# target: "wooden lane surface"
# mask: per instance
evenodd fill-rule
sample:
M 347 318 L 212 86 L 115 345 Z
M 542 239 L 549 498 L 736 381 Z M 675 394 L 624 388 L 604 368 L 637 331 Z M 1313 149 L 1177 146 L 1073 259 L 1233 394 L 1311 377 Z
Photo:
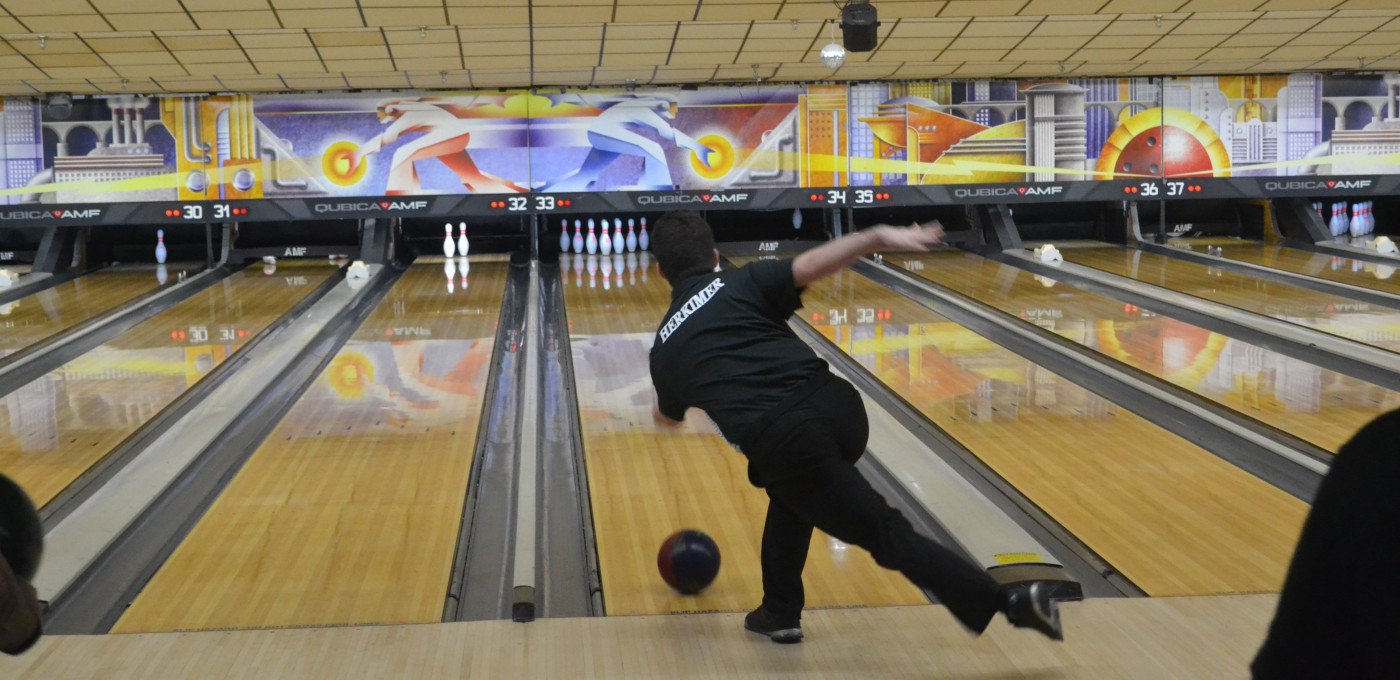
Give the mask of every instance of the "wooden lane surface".
M 947 680 L 1035 679 L 1040 680 L 1243 680 L 1263 639 L 1277 599 L 1273 594 L 1169 598 L 1101 598 L 1061 604 L 1066 641 L 1059 644 L 1011 627 L 998 616 L 982 637 L 970 637 L 941 606 L 828 609 L 808 612 L 804 618 L 805 643 L 781 646 L 742 630 L 742 614 L 539 619 L 527 625 L 498 621 L 409 626 L 382 626 L 110 636 L 47 636 L 22 657 L 0 657 L 0 676 L 16 680 L 63 678 L 265 680 L 269 678 L 334 678 L 342 680 L 497 678 L 682 678 L 726 680 L 733 678 L 939 678 Z
M 23 486 L 42 507 L 138 428 L 240 348 L 251 337 L 279 318 L 336 270 L 329 265 L 282 266 L 277 276 L 267 277 L 259 270 L 247 269 L 221 281 L 0 399 L 0 469 Z M 205 328 L 207 336 L 193 337 L 191 330 Z
M 801 318 L 818 318 L 815 326 L 935 422 L 1115 568 L 1150 595 L 1186 595 L 1270 591 L 1279 589 L 1308 506 L 1152 423 L 991 342 L 864 277 L 847 270 L 806 290 Z M 892 321 L 833 326 L 823 324 L 834 315 L 844 315 L 849 323 L 887 311 Z
M 468 290 L 447 294 L 440 264 L 412 266 L 265 440 L 113 628 L 114 632 L 428 622 L 440 622 L 449 580 L 508 265 L 502 262 L 473 262 Z
M 1067 243 L 1060 251 L 1067 261 L 1096 268 L 1111 273 L 1319 330 L 1392 351 L 1400 351 L 1400 312 L 1357 302 L 1340 295 L 1331 295 L 1295 286 L 1152 253 L 1110 245 L 1079 246 Z
M 885 261 L 1045 328 L 1106 355 L 1334 452 L 1373 417 L 1400 407 L 1399 393 L 1173 319 L 1144 312 L 1114 299 L 1051 280 L 967 252 L 950 250 L 918 255 L 892 254 Z
M 1400 295 L 1400 276 L 1396 274 L 1400 264 L 1388 265 L 1366 262 L 1342 256 L 1313 252 L 1277 245 L 1237 241 L 1233 243 L 1221 245 L 1220 256 L 1225 258 L 1325 280 Z
M 102 269 L 62 283 L 19 299 L 0 308 L 9 307 L 0 317 L 0 356 L 6 355 L 82 323 L 145 293 L 152 292 L 159 287 L 154 269 L 146 268 Z
M 747 483 L 745 458 L 724 442 L 700 411 L 692 411 L 679 431 L 660 431 L 652 421 L 653 396 L 647 359 L 653 336 L 670 301 L 670 288 L 653 267 L 637 286 L 587 288 L 586 274 L 581 288 L 566 278 L 565 293 L 589 484 L 606 609 L 609 615 L 705 611 L 742 611 L 758 606 L 762 593 L 758 554 L 768 498 Z M 910 604 L 928 601 L 899 574 L 876 566 L 866 552 L 839 543 L 816 531 L 804 575 L 807 607 Z M 714 537 L 722 552 L 722 566 L 716 582 L 698 596 L 684 597 L 667 588 L 657 572 L 656 553 L 665 537 L 681 528 L 699 528 Z

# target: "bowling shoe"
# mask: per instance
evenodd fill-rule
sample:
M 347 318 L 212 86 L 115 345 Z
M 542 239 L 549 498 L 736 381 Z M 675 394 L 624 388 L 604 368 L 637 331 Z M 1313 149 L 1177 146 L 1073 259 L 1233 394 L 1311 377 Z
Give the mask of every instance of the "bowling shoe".
M 798 643 L 804 638 L 800 625 L 800 619 L 782 619 L 761 606 L 745 616 L 745 629 L 768 637 L 774 642 L 784 644 Z
M 1043 582 L 1032 582 L 1028 584 L 1016 584 L 1005 587 L 1002 592 L 1002 609 L 1013 626 L 1020 628 L 1031 628 L 1055 640 L 1063 641 L 1063 635 L 1057 602 L 1050 598 L 1050 590 Z

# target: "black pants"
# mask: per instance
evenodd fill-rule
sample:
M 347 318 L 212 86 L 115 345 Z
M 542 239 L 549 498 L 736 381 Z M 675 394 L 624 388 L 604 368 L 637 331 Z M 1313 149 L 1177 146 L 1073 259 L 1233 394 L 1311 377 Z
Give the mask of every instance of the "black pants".
M 1378 417 L 1344 445 L 1321 485 L 1297 546 L 1268 636 L 1251 667 L 1256 680 L 1277 680 L 1287 678 L 1342 678 L 1362 680 L 1400 677 L 1400 665 L 1400 579 L 1395 570 L 1400 563 L 1400 410 Z
M 764 485 L 770 499 L 761 552 L 765 608 L 782 617 L 798 618 L 804 605 L 803 572 L 814 526 L 844 542 L 868 550 L 880 566 L 902 572 L 913 584 L 930 591 L 967 627 L 981 633 L 998 610 L 999 586 L 986 572 L 938 543 L 916 533 L 909 522 L 877 492 L 853 465 L 865 449 L 869 429 L 863 404 L 855 388 L 838 378 L 771 420 L 752 448 L 751 465 L 757 466 L 756 481 Z M 797 461 L 792 467 L 784 467 L 784 462 Z

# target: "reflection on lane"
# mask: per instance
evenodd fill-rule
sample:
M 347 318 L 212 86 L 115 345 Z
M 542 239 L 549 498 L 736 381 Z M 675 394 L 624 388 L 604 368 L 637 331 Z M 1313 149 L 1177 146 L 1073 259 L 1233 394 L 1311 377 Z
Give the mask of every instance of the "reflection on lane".
M 272 431 L 115 626 L 115 632 L 197 629 L 437 622 L 441 617 L 462 513 L 508 264 L 475 260 L 470 267 L 469 285 L 447 293 L 441 263 L 418 264 L 409 269 Z
M 922 255 L 890 255 L 885 261 L 1045 328 L 1115 359 L 1235 409 L 1333 452 L 1362 426 L 1381 413 L 1400 406 L 1399 393 L 1121 302 L 962 251 L 944 251 Z
M 76 278 L 8 303 L 0 304 L 0 357 L 19 351 L 32 344 L 73 327 L 163 285 L 153 268 L 123 268 L 102 270 Z
M 261 270 L 248 269 L 227 278 L 5 396 L 0 405 L 0 469 L 12 477 L 42 506 L 159 411 L 283 314 L 335 271 L 330 265 L 319 265 L 282 266 L 275 276 L 265 276 Z
M 1400 312 L 1351 300 L 1347 298 L 1152 253 L 1116 246 L 1079 246 L 1067 244 L 1060 250 L 1067 261 L 1096 268 L 1104 271 L 1315 329 L 1392 351 L 1400 351 Z
M 802 317 L 949 433 L 1130 580 L 1152 595 L 1203 594 L 1275 590 L 1279 588 L 1307 506 L 1175 435 L 863 277 L 847 271 L 809 288 Z
M 1400 277 L 1395 276 L 1399 260 L 1395 265 L 1381 264 L 1335 255 L 1306 251 L 1279 245 L 1220 239 L 1212 239 L 1203 242 L 1192 239 L 1173 239 L 1169 245 L 1187 250 L 1204 251 L 1207 246 L 1219 248 L 1213 253 L 1224 258 L 1336 282 L 1400 295 Z
M 680 430 L 658 430 L 652 418 L 654 400 L 647 357 L 658 325 L 670 301 L 670 288 L 643 252 L 629 272 L 630 255 L 622 257 L 621 275 L 613 258 L 563 258 L 562 271 L 572 354 L 605 605 L 608 615 L 647 614 L 694 611 L 741 611 L 753 608 L 762 599 L 758 552 L 768 499 L 747 483 L 745 458 L 727 445 L 704 416 L 693 410 Z M 898 574 L 875 566 L 867 554 L 816 531 L 804 576 L 808 607 L 927 603 L 925 597 Z M 681 596 L 667 587 L 656 572 L 655 554 L 665 537 L 681 528 L 699 528 L 714 537 L 723 554 L 723 566 L 715 582 L 698 596 Z

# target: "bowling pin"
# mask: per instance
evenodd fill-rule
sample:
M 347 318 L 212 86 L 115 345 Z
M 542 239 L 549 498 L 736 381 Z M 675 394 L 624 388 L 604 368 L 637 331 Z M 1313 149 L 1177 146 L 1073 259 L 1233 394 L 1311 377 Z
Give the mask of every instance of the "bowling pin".
M 458 268 L 460 275 L 460 288 L 465 292 L 469 286 L 468 276 L 470 268 L 469 260 L 465 257 L 460 257 L 459 260 Z
M 581 231 L 581 221 L 576 219 L 574 226 L 574 234 L 572 240 L 572 249 L 575 254 L 582 254 L 584 247 L 584 243 Z
M 649 250 L 650 240 L 647 231 L 647 225 L 646 218 L 642 217 L 640 220 L 640 226 L 641 230 L 638 242 L 639 248 L 644 251 Z
M 452 237 L 452 225 L 448 222 L 445 226 L 445 236 L 443 244 L 443 251 L 444 257 L 450 258 L 454 256 L 455 252 L 455 249 Z
M 443 269 L 447 284 L 447 292 L 450 294 L 454 292 L 456 269 L 455 261 L 449 256 L 445 261 Z
M 569 251 L 570 243 L 570 239 L 568 231 L 567 219 L 561 219 L 561 234 L 559 243 L 560 253 L 566 253 Z
M 1362 204 L 1353 204 L 1351 207 L 1351 216 L 1348 222 L 1348 232 L 1353 237 L 1358 237 L 1363 234 L 1364 222 L 1362 215 Z
M 606 256 L 612 253 L 612 238 L 610 234 L 610 226 L 607 220 L 603 218 L 601 226 L 601 232 L 600 246 L 601 254 Z
M 803 224 L 803 217 L 800 209 L 794 209 L 792 219 L 792 223 L 795 230 L 800 231 Z
M 1330 231 L 1331 236 L 1338 236 L 1342 234 L 1346 231 L 1347 220 L 1344 214 L 1345 208 L 1345 203 L 1334 203 L 1332 206 L 1332 217 L 1329 223 Z
M 1365 220 L 1365 233 L 1369 235 L 1374 232 L 1375 222 L 1373 207 L 1373 202 L 1367 201 L 1365 204 L 1364 214 Z
M 156 275 L 158 284 L 163 286 L 168 282 L 168 271 L 166 265 L 162 263 L 157 266 Z
M 589 288 L 596 288 L 596 273 L 598 268 L 597 257 L 589 257 L 587 261 L 587 268 L 589 275 Z
M 464 221 L 459 224 L 459 236 L 457 242 L 457 254 L 462 257 L 466 257 L 469 252 L 469 242 L 466 235 L 466 225 Z
M 638 243 L 637 236 L 635 232 L 635 220 L 630 218 L 628 219 L 628 230 L 625 242 L 627 252 L 631 253 L 636 251 Z
M 619 253 L 623 252 L 625 244 L 624 234 L 622 230 L 622 222 L 620 218 L 615 218 L 615 228 L 613 242 L 613 248 L 614 252 Z
M 591 255 L 596 253 L 598 248 L 598 240 L 595 234 L 595 221 L 591 217 L 588 221 L 588 232 L 585 241 L 586 249 L 587 253 Z
M 167 249 L 164 240 L 164 234 L 163 230 L 158 230 L 157 235 L 157 244 L 155 250 L 155 257 L 158 264 L 164 264 L 167 259 Z
M 613 270 L 612 259 L 609 257 L 603 256 L 602 260 L 603 286 L 604 290 L 610 290 Z M 604 234 L 607 235 L 606 224 L 605 226 Z
M 577 252 L 573 259 L 572 266 L 575 273 L 575 279 L 576 287 L 582 287 L 582 276 L 584 267 L 583 256 Z

